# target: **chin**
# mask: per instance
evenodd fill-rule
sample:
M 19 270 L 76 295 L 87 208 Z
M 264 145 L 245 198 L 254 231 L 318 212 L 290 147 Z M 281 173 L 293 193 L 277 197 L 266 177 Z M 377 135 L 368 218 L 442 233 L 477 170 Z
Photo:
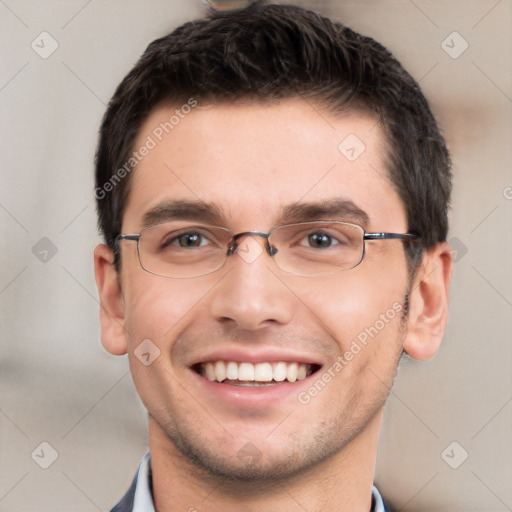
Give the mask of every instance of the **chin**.
M 326 439 L 321 439 L 321 433 L 313 443 L 307 444 L 300 440 L 288 440 L 289 446 L 286 446 L 286 441 L 282 438 L 279 444 L 267 442 L 264 448 L 261 442 L 257 448 L 258 440 L 253 443 L 247 442 L 240 447 L 238 441 L 236 448 L 222 443 L 210 443 L 206 444 L 204 439 L 201 443 L 196 444 L 190 439 L 177 439 L 173 436 L 169 438 L 180 453 L 196 470 L 201 472 L 205 478 L 212 477 L 229 482 L 248 483 L 273 485 L 279 481 L 283 481 L 306 472 L 318 464 L 330 458 L 343 449 L 344 445 L 350 441 L 349 439 L 338 439 L 335 443 Z M 225 449 L 224 454 L 217 451 L 221 446 Z

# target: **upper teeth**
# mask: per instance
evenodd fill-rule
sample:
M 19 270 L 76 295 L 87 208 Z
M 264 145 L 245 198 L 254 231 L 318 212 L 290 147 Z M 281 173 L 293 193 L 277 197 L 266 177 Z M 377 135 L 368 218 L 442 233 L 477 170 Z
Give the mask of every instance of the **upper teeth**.
M 202 374 L 210 381 L 214 381 L 221 382 L 227 379 L 231 381 L 235 380 L 242 381 L 269 382 L 273 381 L 280 382 L 287 380 L 291 382 L 305 379 L 308 374 L 311 370 L 311 365 L 307 364 L 294 362 L 290 363 L 286 362 L 264 362 L 255 364 L 248 362 L 218 361 L 214 362 L 204 363 L 200 365 Z

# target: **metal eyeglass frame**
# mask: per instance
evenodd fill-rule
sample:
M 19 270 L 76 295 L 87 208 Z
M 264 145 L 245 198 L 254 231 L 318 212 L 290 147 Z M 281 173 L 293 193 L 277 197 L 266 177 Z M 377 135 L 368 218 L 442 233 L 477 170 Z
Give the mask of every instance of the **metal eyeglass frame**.
M 366 233 L 363 227 L 356 224 L 340 221 L 322 220 L 310 221 L 275 226 L 268 232 L 254 231 L 247 231 L 233 234 L 230 242 L 229 242 L 225 260 L 222 266 L 208 273 L 212 273 L 221 268 L 229 256 L 235 253 L 238 248 L 237 240 L 246 236 L 258 236 L 263 237 L 266 241 L 266 249 L 268 254 L 272 257 L 277 253 L 278 249 L 270 244 L 269 238 L 275 229 L 295 225 L 321 223 L 335 223 L 354 226 L 363 231 L 363 248 L 360 260 L 352 268 L 358 267 L 364 259 L 366 251 L 366 241 L 390 240 L 399 240 L 412 241 L 417 240 L 421 237 L 414 233 L 400 233 L 382 232 Z M 139 264 L 143 270 L 154 275 L 158 275 L 162 277 L 170 277 L 163 275 L 154 273 L 144 267 L 141 260 L 140 247 L 139 242 L 144 230 L 152 228 L 154 226 L 149 226 L 143 229 L 140 234 L 120 234 L 115 238 L 116 246 L 118 241 L 125 240 L 136 241 Z M 219 226 L 208 226 L 214 228 L 219 228 L 229 232 L 229 229 Z

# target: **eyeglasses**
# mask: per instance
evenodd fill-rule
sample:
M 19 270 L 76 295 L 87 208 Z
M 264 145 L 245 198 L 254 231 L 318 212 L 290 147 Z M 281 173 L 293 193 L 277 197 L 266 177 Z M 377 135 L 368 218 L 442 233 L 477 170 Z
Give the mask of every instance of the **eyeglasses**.
M 321 221 L 305 222 L 276 226 L 268 232 L 250 231 L 235 234 L 229 229 L 222 227 L 192 224 L 182 221 L 169 221 L 145 228 L 138 234 L 121 234 L 116 237 L 116 244 L 123 240 L 136 241 L 140 265 L 145 271 L 159 276 L 173 278 L 189 278 L 203 276 L 216 271 L 223 267 L 229 257 L 239 250 L 241 240 L 247 237 L 264 237 L 266 244 L 266 251 L 273 259 L 278 268 L 285 272 L 298 276 L 327 276 L 340 271 L 352 269 L 361 263 L 365 256 L 365 241 L 394 240 L 414 241 L 420 237 L 412 233 L 366 233 L 361 226 L 339 221 Z

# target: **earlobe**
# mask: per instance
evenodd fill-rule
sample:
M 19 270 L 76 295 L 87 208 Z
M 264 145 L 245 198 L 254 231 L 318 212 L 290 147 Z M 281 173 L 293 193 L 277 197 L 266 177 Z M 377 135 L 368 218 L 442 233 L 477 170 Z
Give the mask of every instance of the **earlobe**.
M 445 242 L 436 245 L 427 251 L 419 268 L 410 293 L 410 305 L 408 330 L 404 345 L 405 352 L 414 359 L 423 360 L 431 358 L 439 349 L 446 326 L 448 314 L 448 299 L 453 263 L 452 253 L 449 245 Z
M 124 328 L 124 307 L 118 273 L 114 264 L 114 255 L 111 249 L 105 243 L 97 246 L 94 252 L 94 259 L 95 275 L 100 301 L 100 316 L 101 340 L 104 347 L 107 351 L 115 355 L 124 355 L 127 351 L 127 345 L 126 332 Z

